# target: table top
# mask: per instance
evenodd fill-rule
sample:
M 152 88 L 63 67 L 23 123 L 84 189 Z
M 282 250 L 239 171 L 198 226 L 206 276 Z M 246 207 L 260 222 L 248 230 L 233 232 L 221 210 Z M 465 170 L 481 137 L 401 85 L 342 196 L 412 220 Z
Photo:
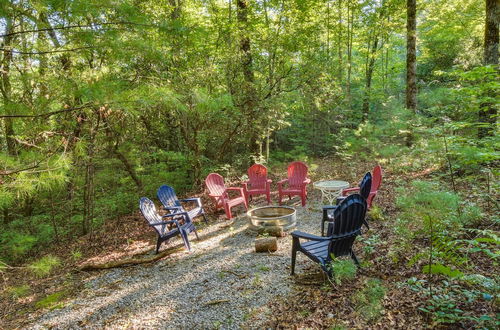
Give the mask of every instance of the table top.
M 344 189 L 349 187 L 349 183 L 345 181 L 335 180 L 321 180 L 323 181 L 318 181 L 313 184 L 314 187 L 319 189 L 336 190 Z

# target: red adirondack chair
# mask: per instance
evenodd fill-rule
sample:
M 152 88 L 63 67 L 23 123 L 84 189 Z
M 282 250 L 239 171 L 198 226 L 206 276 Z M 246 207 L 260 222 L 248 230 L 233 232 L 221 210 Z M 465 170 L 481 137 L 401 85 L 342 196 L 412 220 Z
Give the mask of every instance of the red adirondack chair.
M 252 196 L 253 195 L 258 195 L 265 194 L 269 205 L 271 203 L 270 196 L 270 184 L 273 181 L 267 178 L 267 169 L 265 166 L 258 164 L 254 164 L 247 170 L 249 180 L 243 183 L 243 187 L 246 199 L 248 203 Z
M 248 209 L 247 203 L 243 189 L 238 187 L 226 187 L 222 176 L 216 173 L 210 173 L 205 180 L 205 183 L 209 192 L 209 196 L 213 198 L 215 203 L 216 210 L 220 208 L 224 209 L 227 217 L 230 219 L 232 218 L 231 207 L 241 204 L 244 204 L 245 208 Z M 239 191 L 241 196 L 230 199 L 228 191 Z
M 382 169 L 380 165 L 376 165 L 378 166 L 375 166 L 372 172 L 372 183 L 370 192 L 367 199 L 367 208 L 370 209 L 372 204 L 373 200 L 377 194 L 377 193 L 382 181 Z M 360 187 L 354 187 L 352 188 L 348 188 L 343 190 L 342 192 L 342 196 L 346 196 L 353 192 L 359 192 Z
M 307 176 L 308 167 L 303 163 L 299 161 L 296 161 L 289 164 L 288 169 L 288 178 L 280 181 L 278 183 L 279 204 L 281 205 L 282 197 L 284 195 L 288 195 L 290 199 L 292 195 L 297 195 L 301 197 L 302 206 L 305 206 L 306 202 L 307 194 L 306 185 L 310 183 L 311 181 Z M 283 185 L 287 182 L 289 183 L 285 189 Z

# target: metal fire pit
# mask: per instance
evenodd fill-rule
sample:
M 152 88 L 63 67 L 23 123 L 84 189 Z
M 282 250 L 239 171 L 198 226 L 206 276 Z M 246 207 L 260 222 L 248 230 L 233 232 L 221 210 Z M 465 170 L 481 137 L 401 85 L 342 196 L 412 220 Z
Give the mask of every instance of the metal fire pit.
M 266 206 L 252 209 L 247 212 L 247 215 L 250 222 L 250 226 L 249 227 L 253 230 L 258 230 L 264 227 L 270 227 L 277 226 L 282 227 L 284 231 L 289 230 L 296 226 L 296 211 L 294 208 L 286 206 Z

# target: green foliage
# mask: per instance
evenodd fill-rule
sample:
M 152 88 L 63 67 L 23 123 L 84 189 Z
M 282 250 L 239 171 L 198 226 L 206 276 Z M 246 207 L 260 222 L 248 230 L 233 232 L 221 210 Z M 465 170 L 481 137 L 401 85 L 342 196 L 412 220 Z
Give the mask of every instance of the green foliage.
M 38 308 L 48 308 L 52 310 L 55 309 L 59 309 L 64 307 L 64 304 L 60 301 L 65 297 L 67 293 L 64 291 L 60 291 L 49 295 L 41 299 L 34 304 Z
M 332 275 L 333 282 L 337 285 L 341 285 L 343 281 L 348 281 L 354 279 L 356 275 L 357 271 L 357 267 L 355 263 L 350 259 L 334 258 L 328 266 L 329 270 L 331 271 Z
M 386 293 L 386 288 L 382 284 L 380 280 L 376 279 L 368 279 L 363 288 L 354 295 L 353 299 L 356 304 L 356 308 L 361 317 L 369 321 L 374 321 L 380 316 L 383 309 L 382 300 Z
M 7 288 L 7 291 L 10 296 L 15 299 L 21 298 L 29 295 L 31 290 L 30 286 L 26 284 L 24 284 L 24 285 L 12 287 Z
M 28 252 L 32 250 L 37 241 L 36 236 L 19 233 L 12 231 L 3 231 L 0 233 L 1 241 L 1 245 L 3 253 L 0 254 L 0 256 L 6 260 L 11 260 L 22 256 Z
M 453 278 L 463 276 L 463 274 L 461 271 L 452 269 L 451 268 L 441 264 L 437 263 L 438 264 L 426 265 L 422 268 L 422 273 L 440 274 Z
M 373 205 L 370 209 L 367 214 L 367 217 L 372 221 L 385 221 L 385 218 L 383 214 L 382 210 L 379 206 L 375 205 Z
M 34 273 L 37 277 L 44 277 L 48 275 L 53 271 L 55 267 L 59 266 L 61 262 L 60 261 L 57 257 L 51 256 L 50 255 L 42 258 L 28 265 L 28 269 Z

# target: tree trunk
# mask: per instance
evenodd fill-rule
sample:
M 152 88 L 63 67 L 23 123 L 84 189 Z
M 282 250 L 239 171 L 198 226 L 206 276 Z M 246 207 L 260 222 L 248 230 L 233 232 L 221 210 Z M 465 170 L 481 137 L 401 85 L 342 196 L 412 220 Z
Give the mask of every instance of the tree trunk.
M 342 0 L 338 0 L 338 16 L 339 14 L 338 21 L 338 80 L 339 86 L 342 86 L 343 75 L 343 71 L 342 50 Z
M 124 154 L 121 153 L 118 149 L 118 145 L 117 143 L 113 149 L 113 152 L 116 156 L 122 163 L 123 164 L 125 169 L 132 179 L 136 185 L 139 191 L 142 192 L 143 190 L 143 184 L 139 177 L 138 176 L 133 166 L 129 161 Z
M 351 83 L 352 61 L 352 56 L 353 34 L 353 28 L 354 10 L 351 3 L 351 0 L 348 0 L 348 19 L 347 34 L 348 32 L 347 39 L 347 63 L 348 61 L 347 68 L 347 75 L 346 92 L 349 104 L 350 104 L 351 100 Z
M 416 66 L 416 0 L 407 0 L 407 58 L 406 65 L 407 69 L 406 76 L 406 108 L 416 111 L 417 109 L 417 101 Z
M 366 70 L 365 93 L 363 101 L 363 120 L 367 119 L 369 112 L 370 103 L 371 89 L 372 79 L 375 66 L 376 54 L 378 47 L 378 43 L 379 39 L 377 34 L 375 33 L 372 47 L 370 49 L 368 55 L 368 62 Z
M 6 115 L 12 115 L 12 111 L 11 106 L 12 102 L 11 97 L 10 68 L 12 60 L 12 44 L 14 39 L 14 35 L 8 35 L 4 37 L 3 49 L 4 47 L 2 63 L 0 67 L 1 77 L 2 79 L 1 90 L 3 98 L 4 107 Z M 9 155 L 14 156 L 17 154 L 16 147 L 15 133 L 14 131 L 12 118 L 4 118 L 4 130 L 7 147 L 7 151 Z M 11 17 L 6 17 L 6 34 L 14 32 L 14 27 Z
M 500 0 L 486 0 L 486 14 L 485 25 L 484 48 L 484 64 L 496 66 L 496 70 L 498 71 L 499 58 L 498 54 L 499 50 L 499 33 L 500 11 Z M 478 133 L 478 137 L 481 138 L 494 135 L 497 111 L 494 103 L 489 102 L 487 103 L 481 104 L 481 108 L 479 112 L 479 122 L 488 124 L 488 126 L 479 128 Z M 496 95 L 489 95 L 494 98 Z
M 241 62 L 241 67 L 244 80 L 242 91 L 242 112 L 246 115 L 247 125 L 249 132 L 249 148 L 251 152 L 257 152 L 259 144 L 259 136 L 254 126 L 255 116 L 255 112 L 256 92 L 254 82 L 253 60 L 251 52 L 251 43 L 249 35 L 248 17 L 249 7 L 249 0 L 237 0 L 237 15 L 239 31 L 240 34 L 239 39 L 240 44 L 239 46 Z

